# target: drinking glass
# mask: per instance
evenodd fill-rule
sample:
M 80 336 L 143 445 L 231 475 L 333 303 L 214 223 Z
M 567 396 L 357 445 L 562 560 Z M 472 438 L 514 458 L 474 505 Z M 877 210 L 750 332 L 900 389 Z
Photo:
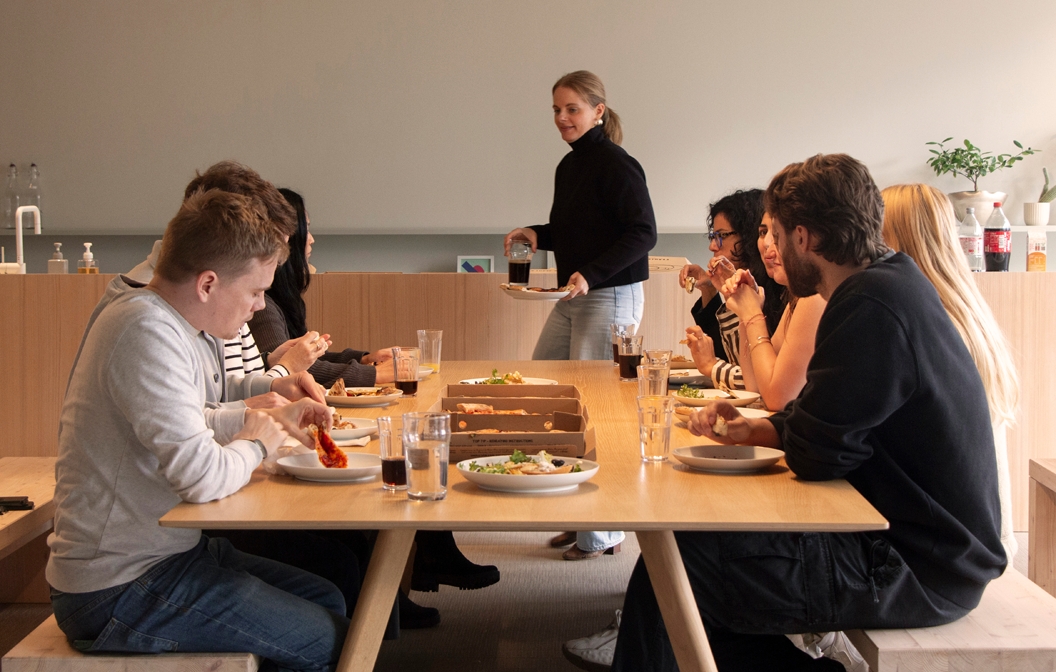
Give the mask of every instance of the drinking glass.
M 415 397 L 418 389 L 418 373 L 420 354 L 419 348 L 413 347 L 393 347 L 394 386 L 403 392 L 405 397 Z
M 637 396 L 641 459 L 646 462 L 658 462 L 667 460 L 670 447 L 670 440 L 674 403 L 673 397 L 667 396 L 650 396 Z
M 441 500 L 446 497 L 450 440 L 450 415 L 446 413 L 408 413 L 403 415 L 403 435 L 408 487 L 407 491 L 409 499 L 423 501 Z
M 382 482 L 385 489 L 390 491 L 407 490 L 407 476 L 402 434 L 403 422 L 400 416 L 384 416 L 377 419 L 379 432 L 380 454 L 382 465 Z
M 635 335 L 637 325 L 633 324 L 622 324 L 614 323 L 610 325 L 610 333 L 612 338 L 614 367 L 619 366 L 619 338 L 626 335 Z
M 638 385 L 639 395 L 646 396 L 666 396 L 668 388 L 668 381 L 670 370 L 668 364 L 653 364 L 645 363 L 637 367 Z
M 438 373 L 440 369 L 442 340 L 442 330 L 427 330 L 417 330 L 418 344 L 421 355 L 421 365 L 426 366 Z
M 508 258 L 508 263 L 509 271 L 508 282 L 510 286 L 527 286 L 529 282 L 530 270 L 532 255 L 531 243 L 516 240 L 510 242 L 510 248 Z
M 643 362 L 648 364 L 665 365 L 669 366 L 671 360 L 672 350 L 650 349 L 643 352 Z
M 620 380 L 624 382 L 632 382 L 637 380 L 637 368 L 641 361 L 643 336 L 624 336 L 619 337 L 619 370 Z

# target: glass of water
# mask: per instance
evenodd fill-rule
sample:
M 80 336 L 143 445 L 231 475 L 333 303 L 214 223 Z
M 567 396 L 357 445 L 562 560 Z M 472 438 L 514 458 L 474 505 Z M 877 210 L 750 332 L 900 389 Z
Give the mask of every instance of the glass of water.
M 403 434 L 406 463 L 408 498 L 412 500 L 430 501 L 443 500 L 446 496 L 449 458 L 450 432 L 450 416 L 446 413 L 408 413 L 403 415 Z
M 643 364 L 638 366 L 637 369 L 639 395 L 644 396 L 666 396 L 668 391 L 669 365 L 665 364 Z
M 637 397 L 640 438 L 641 459 L 646 462 L 658 462 L 666 460 L 669 452 L 674 402 L 673 397 L 648 395 Z

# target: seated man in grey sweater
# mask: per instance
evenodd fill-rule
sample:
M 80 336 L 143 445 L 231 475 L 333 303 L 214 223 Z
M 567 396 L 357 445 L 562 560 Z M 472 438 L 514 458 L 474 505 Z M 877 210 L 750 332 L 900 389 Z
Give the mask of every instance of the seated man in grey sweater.
M 323 670 L 337 662 L 348 625 L 342 595 L 332 584 L 304 571 L 237 551 L 225 540 L 204 537 L 200 531 L 159 527 L 158 519 L 179 502 L 206 502 L 225 497 L 245 486 L 253 470 L 289 436 L 310 444 L 303 428 L 312 423 L 329 427 L 330 416 L 325 406 L 305 397 L 279 409 L 205 409 L 207 371 L 216 354 L 207 333 L 229 339 L 263 302 L 263 290 L 270 284 L 276 264 L 285 257 L 285 241 L 258 203 L 239 195 L 214 190 L 188 198 L 167 228 L 156 275 L 148 287 L 124 291 L 98 314 L 75 360 L 60 420 L 55 525 L 46 573 L 58 624 L 75 647 L 87 651 L 245 651 L 258 654 L 287 670 Z

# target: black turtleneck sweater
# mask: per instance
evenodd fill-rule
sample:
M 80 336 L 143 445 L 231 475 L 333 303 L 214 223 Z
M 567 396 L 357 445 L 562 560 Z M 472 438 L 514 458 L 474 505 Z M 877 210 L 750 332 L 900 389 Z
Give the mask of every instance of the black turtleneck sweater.
M 600 125 L 570 144 L 572 151 L 563 158 L 556 170 L 554 199 L 549 224 L 530 227 L 537 232 L 539 249 L 552 250 L 556 257 L 559 287 L 566 285 L 571 275 L 579 271 L 591 289 L 626 285 L 648 279 L 648 253 L 656 244 L 656 224 L 643 169 L 626 151 L 606 138 Z

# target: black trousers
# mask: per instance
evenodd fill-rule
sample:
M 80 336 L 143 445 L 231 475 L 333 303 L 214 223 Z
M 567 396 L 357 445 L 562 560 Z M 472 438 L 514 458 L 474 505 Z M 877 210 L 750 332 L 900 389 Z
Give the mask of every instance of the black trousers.
M 788 641 L 786 634 L 865 628 L 893 628 L 924 627 L 948 623 L 966 614 L 969 610 L 949 602 L 921 585 L 896 551 L 885 540 L 868 533 L 831 534 L 725 533 L 676 532 L 676 539 L 719 672 L 739 672 L 843 669 L 841 664 L 826 659 L 815 661 Z M 612 670 L 616 672 L 669 672 L 678 668 L 643 559 L 639 558 L 628 586 Z

